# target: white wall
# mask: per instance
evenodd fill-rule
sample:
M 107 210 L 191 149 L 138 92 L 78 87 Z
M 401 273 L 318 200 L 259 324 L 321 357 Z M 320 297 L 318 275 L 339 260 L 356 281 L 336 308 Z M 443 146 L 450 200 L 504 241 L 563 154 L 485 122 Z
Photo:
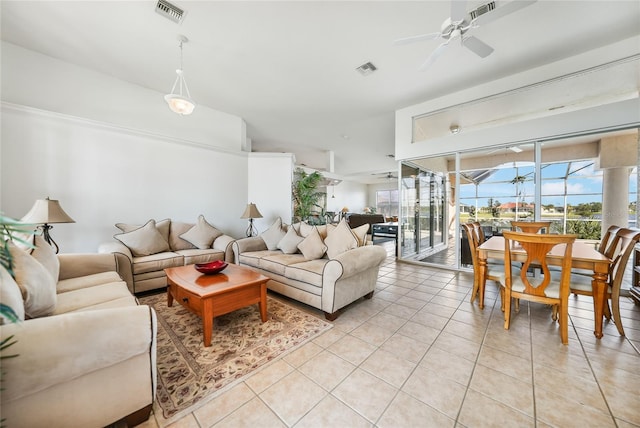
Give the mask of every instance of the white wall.
M 364 207 L 369 206 L 368 197 L 367 185 L 365 184 L 347 181 L 343 181 L 337 185 L 332 190 L 330 185 L 327 190 L 327 211 L 340 212 L 344 206 L 348 207 L 349 212 L 362 213 L 364 209 Z M 332 198 L 332 191 L 336 198 Z
M 294 157 L 292 153 L 250 153 L 248 161 L 248 198 L 246 203 L 254 202 L 264 218 L 254 220 L 254 224 L 259 233 L 266 230 L 279 216 L 284 223 L 290 224 L 292 217 L 292 188 Z M 249 220 L 243 220 L 246 229 Z M 239 211 L 238 217 L 243 213 Z
M 235 237 L 243 237 L 247 222 L 239 218 L 246 205 L 248 184 L 247 154 L 240 150 L 246 143 L 243 119 L 198 105 L 192 116 L 182 117 L 170 111 L 159 93 L 2 42 L 0 176 L 0 210 L 9 216 L 19 218 L 28 212 L 35 200 L 47 197 L 59 199 L 63 208 L 77 223 L 55 225 L 52 234 L 64 252 L 94 252 L 102 241 L 109 240 L 116 231 L 115 222 L 140 223 L 152 218 L 194 222 L 201 213 L 215 226 Z

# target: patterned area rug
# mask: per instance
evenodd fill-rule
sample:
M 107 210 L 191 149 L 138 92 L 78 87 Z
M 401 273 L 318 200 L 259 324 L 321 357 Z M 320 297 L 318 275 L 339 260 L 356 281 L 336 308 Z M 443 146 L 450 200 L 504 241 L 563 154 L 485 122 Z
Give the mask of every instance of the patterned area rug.
M 215 318 L 212 346 L 204 348 L 201 319 L 175 302 L 170 309 L 167 305 L 166 292 L 140 298 L 140 303 L 154 307 L 158 316 L 157 359 L 158 376 L 157 399 L 165 418 L 169 418 L 210 396 L 224 387 L 245 377 L 265 364 L 305 343 L 333 326 L 329 323 L 268 295 L 268 321 L 262 324 L 257 304 Z

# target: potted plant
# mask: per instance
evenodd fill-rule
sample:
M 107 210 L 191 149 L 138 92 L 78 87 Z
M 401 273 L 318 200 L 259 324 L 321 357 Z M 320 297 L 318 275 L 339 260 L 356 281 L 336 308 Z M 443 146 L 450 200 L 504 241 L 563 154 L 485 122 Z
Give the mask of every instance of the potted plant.
M 295 179 L 293 185 L 294 221 L 305 221 L 313 223 L 312 218 L 312 214 L 319 211 L 322 216 L 325 208 L 318 203 L 325 197 L 326 193 L 318 190 L 318 186 L 322 182 L 324 178 L 322 174 L 316 171 L 310 174 L 299 168 L 295 172 Z

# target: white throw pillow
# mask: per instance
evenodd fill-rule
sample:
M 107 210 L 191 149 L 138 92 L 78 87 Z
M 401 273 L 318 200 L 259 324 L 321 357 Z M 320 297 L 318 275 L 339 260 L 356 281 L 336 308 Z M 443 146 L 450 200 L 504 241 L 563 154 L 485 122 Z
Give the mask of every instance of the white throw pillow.
M 305 239 L 298 235 L 293 227 L 289 227 L 287 232 L 283 238 L 280 241 L 277 246 L 278 249 L 282 250 L 283 253 L 288 254 L 294 254 L 298 252 L 298 245 Z
M 266 230 L 259 235 L 263 240 L 269 250 L 276 250 L 281 239 L 285 236 L 286 232 L 282 228 L 282 222 L 279 216 L 274 223 Z
M 130 249 L 133 255 L 137 257 L 150 255 L 169 250 L 169 246 L 167 242 L 158 231 L 154 219 L 150 220 L 143 226 L 130 232 L 114 235 L 114 238 L 121 242 Z
M 24 321 L 25 317 L 25 311 L 24 304 L 20 288 L 14 279 L 4 267 L 0 265 L 0 302 L 12 309 L 19 321 Z M 10 319 L 5 315 L 0 314 L 0 324 L 8 324 L 13 322 L 14 320 Z
M 8 243 L 10 253 L 13 261 L 12 265 L 15 279 L 20 289 L 24 304 L 24 310 L 27 317 L 34 318 L 47 315 L 54 311 L 56 304 L 56 283 L 44 266 L 29 254 L 19 248 L 11 242 Z
M 211 248 L 212 244 L 215 239 L 223 234 L 223 233 L 208 223 L 205 219 L 203 215 L 200 215 L 196 224 L 188 231 L 179 237 L 183 239 L 200 249 L 204 249 Z
M 34 240 L 35 248 L 31 251 L 31 255 L 44 266 L 57 284 L 59 277 L 59 273 L 60 265 L 59 260 L 52 246 L 46 242 L 46 241 L 41 235 L 36 235 Z
M 337 256 L 347 251 L 358 247 L 358 240 L 344 219 L 343 219 L 333 231 L 332 230 L 324 241 L 327 247 L 327 254 L 330 259 L 334 259 Z
M 313 260 L 322 258 L 327 250 L 327 246 L 323 242 L 317 229 L 314 227 L 307 237 L 297 246 L 301 252 L 306 260 Z
M 169 242 L 169 233 L 170 229 L 171 221 L 170 219 L 165 219 L 160 221 L 156 221 L 156 228 L 158 231 L 167 242 Z M 123 232 L 131 232 L 143 226 L 138 224 L 134 225 L 135 224 L 116 223 L 115 226 Z
M 363 246 L 366 244 L 367 236 L 370 227 L 371 226 L 367 223 L 352 229 L 351 230 L 356 237 L 358 241 L 358 246 Z
M 312 232 L 315 227 L 304 222 L 300 222 L 299 224 L 298 222 L 299 228 L 299 235 L 305 238 Z

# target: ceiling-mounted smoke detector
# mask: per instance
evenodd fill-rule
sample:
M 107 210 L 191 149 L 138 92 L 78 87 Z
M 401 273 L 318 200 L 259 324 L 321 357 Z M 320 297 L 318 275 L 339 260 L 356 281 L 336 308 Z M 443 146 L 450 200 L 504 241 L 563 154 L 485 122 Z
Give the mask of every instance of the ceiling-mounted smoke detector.
M 181 24 L 185 17 L 186 13 L 184 10 L 176 6 L 165 0 L 158 0 L 156 5 L 155 12 L 159 14 L 176 23 Z
M 370 62 L 368 62 L 356 68 L 357 71 L 363 75 L 366 76 L 372 73 L 377 70 L 377 67 L 373 64 Z

